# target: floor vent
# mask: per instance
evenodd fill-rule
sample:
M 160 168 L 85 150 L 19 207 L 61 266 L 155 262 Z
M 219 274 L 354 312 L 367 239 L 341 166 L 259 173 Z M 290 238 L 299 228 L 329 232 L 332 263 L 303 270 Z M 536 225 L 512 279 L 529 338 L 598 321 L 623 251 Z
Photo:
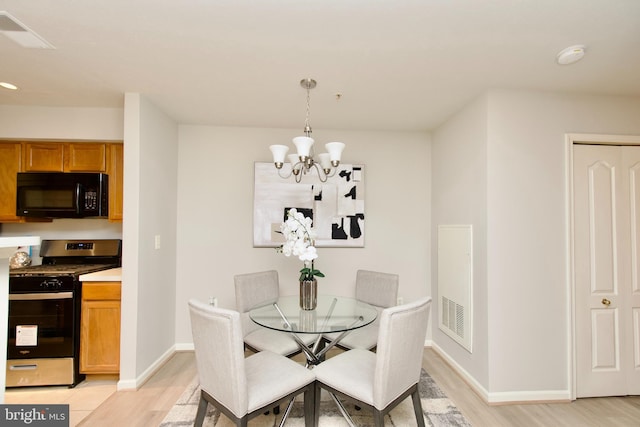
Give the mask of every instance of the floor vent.
M 473 299 L 472 274 L 472 230 L 471 225 L 439 225 L 438 230 L 438 297 L 440 302 L 439 307 L 439 329 L 472 353 L 472 303 Z

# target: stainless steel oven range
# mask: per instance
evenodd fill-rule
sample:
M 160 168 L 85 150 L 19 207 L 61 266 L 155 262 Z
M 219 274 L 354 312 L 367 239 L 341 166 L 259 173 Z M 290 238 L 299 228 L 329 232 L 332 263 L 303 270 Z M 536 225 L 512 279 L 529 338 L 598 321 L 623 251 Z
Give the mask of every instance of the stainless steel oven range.
M 9 286 L 9 306 L 6 387 L 56 385 L 68 385 L 73 387 L 85 378 L 79 372 L 79 365 L 81 298 L 81 286 L 79 275 L 121 266 L 121 239 L 101 239 L 97 240 L 43 240 L 40 247 L 41 265 L 10 269 Z

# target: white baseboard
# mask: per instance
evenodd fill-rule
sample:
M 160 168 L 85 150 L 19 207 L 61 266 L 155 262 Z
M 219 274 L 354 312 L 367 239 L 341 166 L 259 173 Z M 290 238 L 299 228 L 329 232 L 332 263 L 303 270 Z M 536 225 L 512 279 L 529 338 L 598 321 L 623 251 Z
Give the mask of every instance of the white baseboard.
M 193 351 L 195 350 L 194 345 L 193 343 L 176 343 L 175 346 L 176 351 Z
M 118 381 L 117 386 L 117 390 L 126 390 L 137 389 L 143 385 L 163 364 L 167 362 L 176 351 L 176 345 L 171 347 L 163 354 L 143 372 L 139 376 L 132 380 L 122 380 Z
M 491 404 L 525 403 L 563 401 L 571 401 L 571 396 L 569 390 L 550 390 L 528 391 L 492 392 L 487 391 L 480 383 L 452 358 L 440 347 L 433 342 L 431 346 L 438 355 L 439 355 L 456 371 L 475 393 L 479 395 L 486 403 Z
M 488 403 L 493 404 L 507 404 L 530 403 L 571 402 L 571 399 L 568 391 L 558 390 L 543 390 L 539 391 L 524 391 L 502 392 L 493 392 L 489 394 L 489 399 Z
M 461 376 L 466 383 L 471 387 L 473 391 L 481 397 L 485 402 L 489 402 L 489 392 L 472 376 L 463 368 L 440 347 L 433 342 L 432 347 L 436 353 L 444 359 L 454 370 L 457 374 Z

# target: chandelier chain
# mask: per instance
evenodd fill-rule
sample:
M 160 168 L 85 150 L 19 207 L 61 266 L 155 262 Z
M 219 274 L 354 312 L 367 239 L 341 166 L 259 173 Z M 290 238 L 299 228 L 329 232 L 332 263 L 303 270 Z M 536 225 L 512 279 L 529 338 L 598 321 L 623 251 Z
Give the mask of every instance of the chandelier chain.
M 305 126 L 304 131 L 306 136 L 310 136 L 311 130 L 311 128 L 309 124 L 310 110 L 310 88 L 308 85 L 306 88 L 307 92 L 306 105 L 306 111 Z

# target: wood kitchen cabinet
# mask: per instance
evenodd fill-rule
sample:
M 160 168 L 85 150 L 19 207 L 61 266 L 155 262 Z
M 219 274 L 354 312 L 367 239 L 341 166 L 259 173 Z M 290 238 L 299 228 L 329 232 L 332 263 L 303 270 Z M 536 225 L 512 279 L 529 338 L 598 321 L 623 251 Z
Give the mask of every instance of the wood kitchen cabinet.
M 24 142 L 22 146 L 22 170 L 25 172 L 64 172 L 64 143 L 42 142 Z
M 121 282 L 83 282 L 82 288 L 81 328 L 80 343 L 80 372 L 86 374 L 119 374 L 120 368 L 120 336 L 121 314 Z
M 70 143 L 65 145 L 64 166 L 64 172 L 107 172 L 107 143 Z
M 109 177 L 109 221 L 122 221 L 123 217 L 123 144 L 110 143 L 112 144 L 108 144 L 108 150 L 107 173 Z
M 16 216 L 16 190 L 17 174 L 20 170 L 21 148 L 21 143 L 2 143 L 0 146 L 0 222 L 19 222 L 21 218 Z
M 22 169 L 26 172 L 106 172 L 107 166 L 107 143 L 89 143 L 79 142 L 75 143 L 55 142 L 25 142 L 23 145 L 23 160 Z

